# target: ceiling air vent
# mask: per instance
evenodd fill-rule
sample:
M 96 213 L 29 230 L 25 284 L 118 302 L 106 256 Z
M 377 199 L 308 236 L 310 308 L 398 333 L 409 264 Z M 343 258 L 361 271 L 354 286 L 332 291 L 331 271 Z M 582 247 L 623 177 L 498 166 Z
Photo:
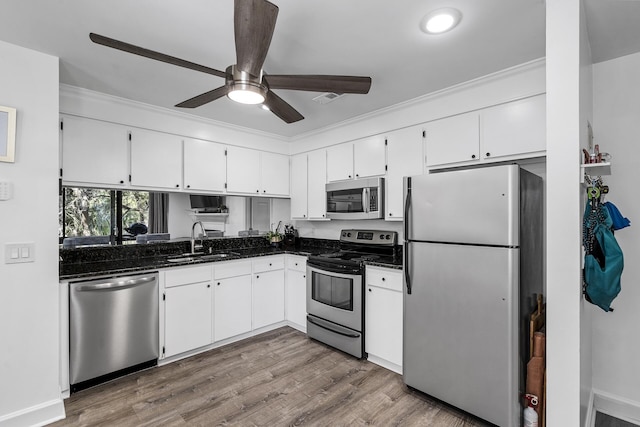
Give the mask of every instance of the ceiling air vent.
M 331 92 L 326 92 L 312 99 L 312 100 L 321 104 L 326 104 L 333 101 L 338 98 L 339 98 L 345 95 Z

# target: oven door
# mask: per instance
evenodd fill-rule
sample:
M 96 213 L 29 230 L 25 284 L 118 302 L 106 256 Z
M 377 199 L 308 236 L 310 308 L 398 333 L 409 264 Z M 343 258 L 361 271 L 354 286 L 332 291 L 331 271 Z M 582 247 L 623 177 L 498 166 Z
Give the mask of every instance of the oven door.
M 336 270 L 332 272 L 329 266 L 321 267 L 307 263 L 307 313 L 316 317 L 338 324 L 356 331 L 362 331 L 363 314 L 362 275 L 360 271 L 345 272 Z

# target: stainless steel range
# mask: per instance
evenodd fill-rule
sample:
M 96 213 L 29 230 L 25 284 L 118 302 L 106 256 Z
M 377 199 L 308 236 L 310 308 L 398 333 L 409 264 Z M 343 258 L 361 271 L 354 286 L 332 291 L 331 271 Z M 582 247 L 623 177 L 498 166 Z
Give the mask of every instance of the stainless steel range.
M 350 229 L 341 231 L 340 250 L 336 252 L 309 257 L 307 264 L 307 332 L 308 336 L 359 358 L 364 357 L 364 265 L 366 261 L 379 261 L 391 263 L 398 256 L 397 233 L 384 230 L 358 230 Z

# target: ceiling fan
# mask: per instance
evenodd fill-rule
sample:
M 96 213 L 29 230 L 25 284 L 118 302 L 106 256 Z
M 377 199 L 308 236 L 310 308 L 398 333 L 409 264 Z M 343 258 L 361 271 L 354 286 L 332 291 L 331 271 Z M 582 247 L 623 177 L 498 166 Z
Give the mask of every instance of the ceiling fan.
M 278 117 L 287 123 L 292 123 L 305 118 L 288 103 L 274 93 L 272 89 L 286 89 L 302 91 L 367 94 L 371 85 L 371 77 L 324 75 L 290 75 L 266 74 L 262 68 L 272 39 L 279 8 L 266 0 L 234 0 L 234 26 L 237 63 L 226 68 L 225 72 L 90 32 L 90 39 L 95 43 L 159 61 L 225 78 L 225 85 L 178 103 L 176 107 L 195 108 L 213 101 L 226 95 L 234 101 L 249 104 L 263 104 Z

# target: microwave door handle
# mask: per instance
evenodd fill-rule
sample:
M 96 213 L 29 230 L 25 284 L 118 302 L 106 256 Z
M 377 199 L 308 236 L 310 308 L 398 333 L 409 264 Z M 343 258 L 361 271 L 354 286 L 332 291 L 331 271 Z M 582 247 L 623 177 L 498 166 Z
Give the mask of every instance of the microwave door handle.
M 363 210 L 364 213 L 368 213 L 370 212 L 369 193 L 369 187 L 364 187 L 363 190 L 362 198 Z

